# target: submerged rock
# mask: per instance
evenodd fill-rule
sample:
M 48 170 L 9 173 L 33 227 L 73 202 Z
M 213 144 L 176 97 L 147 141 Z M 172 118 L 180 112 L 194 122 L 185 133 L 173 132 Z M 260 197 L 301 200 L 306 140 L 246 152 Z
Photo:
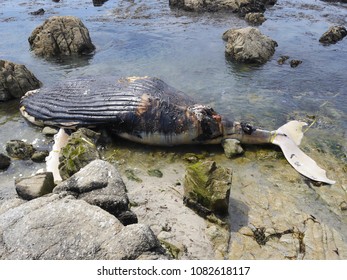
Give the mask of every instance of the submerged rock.
M 245 27 L 247 28 L 235 29 L 231 29 L 227 31 L 223 34 L 223 39 L 227 41 L 225 51 L 226 55 L 238 62 L 255 63 L 261 64 L 267 62 L 274 53 L 277 46 L 277 42 L 268 37 L 264 35 L 257 29 L 253 27 Z
M 303 62 L 300 60 L 294 60 L 294 59 L 290 61 L 290 66 L 293 68 L 295 68 L 301 64 Z
M 5 237 L 0 239 L 0 259 L 19 259 L 23 260 L 42 259 L 62 260 L 111 259 L 140 259 L 167 258 L 158 240 L 149 227 L 141 224 L 123 226 L 116 218 L 100 208 L 89 204 L 82 200 L 77 200 L 70 196 L 61 199 L 59 195 L 52 195 L 48 197 L 43 197 L 18 205 L 5 206 L 1 204 L 0 211 L 0 236 Z
M 334 44 L 341 40 L 346 36 L 347 36 L 347 31 L 345 27 L 341 26 L 334 26 L 330 27 L 328 31 L 327 31 L 320 37 L 319 42 L 320 42 L 327 45 L 332 44 Z
M 94 160 L 71 177 L 57 186 L 53 192 L 59 194 L 64 192 L 72 195 L 78 199 L 82 199 L 92 205 L 98 206 L 118 218 L 124 225 L 135 223 L 137 223 L 137 216 L 129 210 L 129 202 L 125 185 L 116 168 L 109 163 L 101 160 Z
M 75 132 L 69 137 L 67 145 L 61 150 L 59 161 L 59 170 L 60 174 L 63 179 L 67 179 L 68 178 L 77 172 L 82 168 L 94 160 L 100 158 L 100 156 L 96 146 L 96 142 L 98 138 L 99 134 L 91 130 L 83 128 Z
M 7 156 L 1 153 L 0 154 L 0 170 L 4 170 L 8 168 L 9 167 L 11 163 L 11 159 Z
M 247 13 L 245 16 L 245 20 L 252 24 L 257 25 L 261 24 L 266 21 L 266 19 L 263 13 L 259 12 L 250 12 L 252 13 Z
M 92 52 L 95 48 L 90 38 L 88 29 L 87 29 L 79 18 L 71 16 L 53 16 L 45 21 L 43 24 L 34 29 L 28 40 L 32 49 L 36 55 L 47 57 L 53 57 L 61 55 L 66 56 L 77 54 L 87 54 Z
M 0 60 L 0 101 L 4 101 L 8 100 L 22 97 L 26 92 L 32 90 L 37 89 L 41 86 L 41 82 L 23 65 L 3 60 Z
M 232 176 L 232 172 L 229 168 L 218 167 L 214 161 L 206 161 L 204 162 L 199 162 L 188 167 L 186 171 L 184 182 L 184 192 L 185 200 L 188 205 L 192 205 L 192 202 L 201 205 L 202 209 L 206 208 L 214 213 L 224 215 L 228 213 L 228 208 L 230 191 Z
M 35 152 L 36 151 L 33 145 L 23 142 L 25 141 L 19 140 L 11 140 L 6 143 L 6 150 L 9 156 L 13 158 L 16 158 L 25 160 L 30 159 Z
M 20 178 L 15 181 L 16 191 L 18 195 L 22 198 L 26 200 L 31 200 L 52 192 L 52 191 L 55 186 L 53 176 L 54 175 L 50 172 L 45 172 L 43 173 L 39 173 L 34 175 L 30 177 L 26 177 Z

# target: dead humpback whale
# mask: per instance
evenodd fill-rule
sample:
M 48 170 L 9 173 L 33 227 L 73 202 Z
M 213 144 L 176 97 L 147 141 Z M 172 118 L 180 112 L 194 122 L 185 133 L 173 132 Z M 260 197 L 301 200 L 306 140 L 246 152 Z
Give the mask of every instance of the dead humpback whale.
M 245 144 L 266 144 L 270 143 L 280 146 L 288 162 L 300 173 L 313 180 L 332 184 L 336 183 L 327 178 L 325 170 L 319 167 L 316 162 L 298 148 L 303 136 L 302 129 L 305 123 L 297 121 L 291 121 L 275 131 L 268 131 L 255 128 L 248 124 L 231 121 L 218 114 L 211 107 L 195 103 L 191 98 L 157 78 L 149 77 L 129 77 L 121 79 L 115 83 L 102 82 L 91 79 L 84 79 L 67 81 L 63 83 L 27 92 L 20 102 L 20 112 L 27 120 L 36 125 L 70 128 L 105 126 L 119 136 L 137 142 L 152 145 L 158 145 L 169 146 L 187 144 L 217 144 L 228 138 L 236 139 Z M 61 148 L 59 142 L 56 147 Z M 57 134 L 63 135 L 62 131 Z

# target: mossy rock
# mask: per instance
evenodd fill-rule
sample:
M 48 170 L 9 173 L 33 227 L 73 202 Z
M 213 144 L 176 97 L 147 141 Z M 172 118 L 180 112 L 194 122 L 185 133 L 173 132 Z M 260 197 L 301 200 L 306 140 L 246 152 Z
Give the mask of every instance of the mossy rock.
M 224 215 L 228 213 L 228 208 L 231 184 L 232 180 L 232 173 L 231 169 L 218 166 L 214 161 L 205 161 L 193 164 L 187 167 L 184 182 L 184 196 L 210 210 L 214 213 Z
M 23 142 L 25 141 L 19 140 L 11 140 L 6 143 L 6 150 L 9 156 L 13 158 L 17 158 L 19 159 L 26 160 L 30 159 L 33 154 L 34 154 L 36 150 L 33 146 L 33 145 Z
M 71 136 L 69 137 L 67 145 L 61 150 L 59 169 L 61 176 L 64 180 L 70 177 L 81 169 L 89 163 L 96 159 L 100 159 L 100 156 L 96 146 L 97 133 L 87 129 L 81 129 L 71 134 Z

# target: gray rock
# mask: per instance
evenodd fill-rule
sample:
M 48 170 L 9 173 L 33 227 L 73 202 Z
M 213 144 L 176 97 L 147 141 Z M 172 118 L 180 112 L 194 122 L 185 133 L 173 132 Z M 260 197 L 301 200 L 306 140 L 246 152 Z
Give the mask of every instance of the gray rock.
M 34 175 L 30 177 L 26 177 L 20 178 L 15 180 L 15 185 L 17 194 L 22 198 L 26 200 L 29 200 L 37 198 L 46 194 L 51 193 L 55 186 L 52 172 L 45 172 L 39 173 Z
M 0 170 L 4 170 L 8 168 L 9 167 L 11 163 L 11 159 L 7 156 L 1 153 L 0 154 Z
M 326 45 L 333 44 L 334 44 L 341 40 L 346 36 L 347 36 L 347 31 L 345 27 L 341 26 L 332 26 L 320 37 L 319 42 L 320 42 Z
M 56 134 L 57 132 L 58 134 L 58 129 L 50 127 L 44 127 L 42 131 L 43 134 L 48 136 L 52 136 Z
M 46 157 L 49 155 L 49 151 L 35 151 L 33 155 L 31 156 L 31 160 L 35 162 L 45 162 Z
M 94 160 L 71 177 L 57 186 L 53 192 L 57 194 L 65 192 L 71 194 L 78 199 L 82 199 L 92 205 L 98 206 L 115 216 L 125 225 L 138 222 L 136 215 L 129 210 L 129 202 L 125 185 L 116 168 L 110 163 L 100 160 Z
M 22 97 L 26 92 L 32 90 L 37 89 L 41 86 L 41 82 L 23 65 L 10 62 L 4 60 L 0 60 L 0 101 L 4 101 L 8 100 Z
M 254 63 L 262 64 L 268 61 L 275 51 L 275 47 L 278 46 L 276 42 L 270 38 L 264 35 L 257 29 L 253 27 L 245 27 L 247 28 L 235 29 L 231 29 L 227 31 L 223 34 L 223 39 L 227 41 L 226 47 L 225 49 L 226 55 L 239 62 Z
M 11 140 L 6 143 L 6 150 L 9 156 L 13 158 L 24 159 L 24 160 L 29 159 L 31 158 L 35 151 L 35 149 L 32 145 L 20 140 Z
M 228 213 L 228 208 L 231 184 L 232 176 L 232 172 L 229 168 L 218 167 L 214 161 L 206 161 L 204 162 L 199 162 L 189 166 L 187 168 L 184 180 L 184 193 L 186 205 L 193 205 L 200 204 L 199 211 L 204 211 L 203 208 L 206 208 L 214 213 L 224 215 Z M 206 213 L 202 213 L 208 215 L 207 211 Z
M 77 200 L 70 196 L 61 199 L 59 195 L 52 195 L 48 197 L 42 197 L 19 205 L 15 203 L 12 208 L 2 205 L 0 210 L 5 209 L 0 215 L 0 259 L 20 259 L 24 260 L 39 259 L 65 260 L 108 259 L 122 259 L 151 258 L 167 258 L 158 240 L 149 227 L 138 224 L 125 227 L 112 215 L 98 207 L 90 205 L 82 200 Z
M 222 144 L 224 151 L 225 154 L 227 158 L 232 158 L 243 153 L 244 153 L 244 151 L 240 144 L 240 141 L 239 141 L 235 139 L 225 139 L 222 143 Z
M 75 54 L 87 54 L 92 52 L 95 48 L 90 38 L 88 29 L 84 25 L 80 19 L 72 16 L 53 16 L 45 21 L 43 24 L 35 28 L 28 40 L 32 49 L 36 55 L 43 56 L 43 57 L 68 56 Z

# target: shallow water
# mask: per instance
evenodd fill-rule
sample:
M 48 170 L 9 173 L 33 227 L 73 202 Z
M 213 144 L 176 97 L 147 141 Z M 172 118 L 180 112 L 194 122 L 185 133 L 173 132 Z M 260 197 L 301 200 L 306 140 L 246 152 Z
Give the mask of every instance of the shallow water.
M 231 28 L 246 27 L 247 23 L 233 14 L 223 12 L 211 14 L 206 13 L 196 14 L 170 9 L 167 0 L 135 0 L 107 1 L 101 6 L 94 7 L 93 1 L 82 0 L 53 2 L 49 1 L 0 0 L 0 58 L 26 65 L 44 85 L 68 78 L 84 76 L 111 76 L 117 78 L 122 76 L 145 75 L 156 76 L 192 96 L 200 102 L 211 105 L 220 113 L 234 119 L 248 121 L 268 129 L 275 129 L 289 119 L 316 120 L 307 136 L 312 143 L 321 144 L 326 151 L 337 157 L 337 162 L 346 163 L 347 95 L 347 38 L 332 46 L 322 46 L 317 39 L 332 25 L 347 25 L 347 5 L 310 0 L 300 1 L 295 0 L 279 1 L 277 5 L 268 9 L 265 14 L 268 20 L 259 27 L 262 32 L 277 41 L 278 46 L 272 59 L 263 66 L 253 66 L 236 64 L 227 60 L 224 54 L 225 42 L 221 39 L 223 32 Z M 31 53 L 27 39 L 35 27 L 53 15 L 74 15 L 80 17 L 89 30 L 93 42 L 96 46 L 95 53 L 87 57 L 61 61 L 47 61 L 37 57 Z M 20 117 L 17 109 L 18 101 L 0 103 L 0 152 L 4 152 L 4 144 L 11 139 L 25 139 L 43 147 L 49 146 L 51 139 L 42 136 L 39 129 L 29 125 Z M 7 171 L 1 172 L 0 198 L 10 197 L 14 195 L 13 178 L 29 174 L 43 166 L 23 161 L 14 161 Z M 298 59 L 304 62 L 296 68 L 291 68 L 288 63 L 278 66 L 277 59 L 282 55 L 288 55 L 292 59 Z M 43 7 L 46 12 L 41 17 L 28 14 Z

